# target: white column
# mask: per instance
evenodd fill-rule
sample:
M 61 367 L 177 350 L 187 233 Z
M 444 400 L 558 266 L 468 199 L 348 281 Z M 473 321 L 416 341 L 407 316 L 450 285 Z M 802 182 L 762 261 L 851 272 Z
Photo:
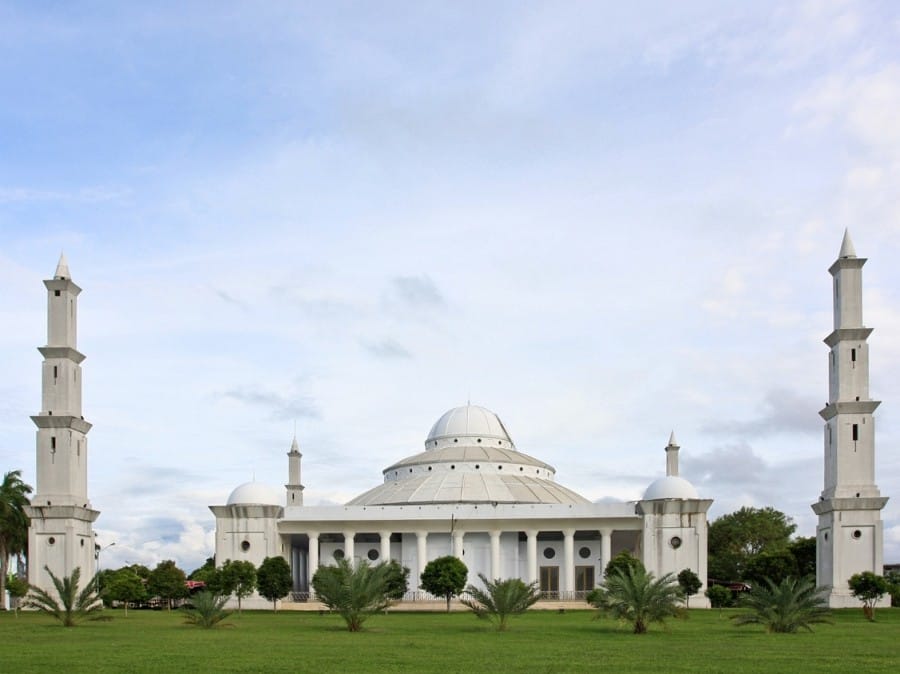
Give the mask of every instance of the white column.
M 612 529 L 600 529 L 601 537 L 601 561 L 602 565 L 600 570 L 601 576 L 606 566 L 609 562 L 611 558 L 611 541 Z
M 452 553 L 456 558 L 462 559 L 464 554 L 464 531 L 455 531 L 453 534 L 453 548 Z
M 419 578 L 420 578 L 419 582 L 421 583 L 421 577 L 427 563 L 427 541 L 428 531 L 416 531 L 417 545 L 417 562 Z
M 308 578 L 308 586 L 311 597 L 313 593 L 312 584 L 312 579 L 319 566 L 319 540 L 317 532 L 316 534 L 308 534 L 309 541 L 308 556 L 308 566 L 307 570 Z
M 564 565 L 562 584 L 562 592 L 567 593 L 571 593 L 575 591 L 574 572 L 574 529 L 563 529 L 564 541 L 564 550 L 563 559 Z M 566 595 L 569 599 L 572 595 Z
M 526 580 L 529 584 L 538 580 L 537 561 L 537 530 L 528 530 L 525 532 L 527 538 L 526 543 L 527 565 L 527 576 Z
M 500 545 L 501 531 L 490 531 L 491 569 L 491 580 L 496 580 L 501 578 L 502 571 L 500 565 Z
M 346 531 L 343 533 L 344 539 L 344 550 L 345 558 L 349 561 L 351 565 L 355 565 L 355 544 L 354 539 L 355 535 L 355 531 Z
M 380 561 L 386 563 L 391 560 L 390 543 L 391 531 L 382 531 L 380 534 Z

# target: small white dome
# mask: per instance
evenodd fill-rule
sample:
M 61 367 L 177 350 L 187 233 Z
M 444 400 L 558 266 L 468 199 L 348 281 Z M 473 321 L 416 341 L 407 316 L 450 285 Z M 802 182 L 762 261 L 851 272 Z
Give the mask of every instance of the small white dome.
M 281 491 L 268 485 L 258 482 L 252 481 L 240 485 L 233 490 L 227 500 L 227 505 L 282 505 L 283 500 Z
M 495 440 L 495 445 L 512 449 L 514 445 L 505 427 L 496 414 L 485 408 L 472 405 L 468 405 L 449 410 L 434 424 L 425 442 L 426 449 L 432 449 L 466 439 L 474 439 L 479 442 L 484 441 Z
M 695 499 L 699 498 L 696 488 L 690 482 L 683 478 L 675 476 L 666 476 L 655 481 L 648 487 L 643 496 L 643 500 L 676 499 Z

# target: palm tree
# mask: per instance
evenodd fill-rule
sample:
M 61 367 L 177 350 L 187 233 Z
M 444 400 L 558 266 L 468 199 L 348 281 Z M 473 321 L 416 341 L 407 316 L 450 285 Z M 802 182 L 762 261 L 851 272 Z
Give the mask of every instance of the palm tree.
M 603 585 L 590 593 L 587 598 L 588 602 L 599 609 L 599 615 L 608 615 L 631 624 L 636 635 L 646 633 L 649 624 L 655 622 L 663 623 L 666 618 L 679 615 L 682 610 L 679 605 L 680 591 L 671 574 L 666 574 L 657 579 L 641 567 L 629 568 L 613 571 L 606 579 Z
M 345 620 L 348 630 L 352 632 L 360 631 L 363 623 L 371 614 L 383 611 L 394 602 L 387 596 L 389 567 L 383 563 L 371 567 L 365 560 L 360 561 L 355 568 L 347 559 L 340 559 L 336 566 L 323 566 L 317 570 L 312 580 L 312 585 L 319 600 Z
M 83 589 L 79 591 L 80 568 L 76 567 L 70 575 L 58 579 L 47 566 L 44 567 L 54 584 L 59 600 L 43 589 L 33 585 L 24 605 L 48 614 L 61 621 L 64 627 L 74 626 L 77 622 L 91 614 L 103 610 L 102 600 L 97 592 L 96 577 L 90 580 Z
M 222 621 L 232 613 L 223 609 L 229 598 L 228 594 L 224 596 L 205 591 L 198 593 L 191 598 L 192 608 L 185 609 L 185 623 L 208 629 L 223 625 Z
M 777 585 L 767 578 L 741 597 L 738 605 L 747 611 L 730 617 L 739 625 L 754 624 L 764 625 L 768 632 L 785 633 L 796 633 L 800 627 L 812 632 L 811 624 L 820 623 L 830 623 L 830 612 L 827 606 L 826 587 L 816 587 L 811 579 L 786 577 Z
M 466 590 L 470 597 L 461 599 L 461 603 L 473 610 L 479 618 L 488 619 L 496 623 L 497 631 L 507 631 L 509 616 L 523 613 L 541 597 L 536 582 L 528 584 L 517 578 L 490 580 L 480 573 L 478 575 L 484 586 L 484 591 L 470 584 Z
M 32 492 L 32 488 L 21 480 L 21 470 L 14 470 L 6 473 L 0 486 L 0 597 L 5 596 L 9 556 L 18 555 L 26 551 L 27 547 L 29 520 L 23 508 L 30 503 L 28 495 Z

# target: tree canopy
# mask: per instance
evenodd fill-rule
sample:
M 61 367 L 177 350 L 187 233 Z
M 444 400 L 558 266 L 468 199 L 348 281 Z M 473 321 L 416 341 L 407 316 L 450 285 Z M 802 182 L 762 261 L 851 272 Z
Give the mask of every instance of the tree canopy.
M 21 470 L 15 470 L 6 473 L 0 483 L 0 597 L 5 597 L 9 558 L 26 552 L 27 548 L 29 520 L 23 509 L 30 504 L 28 496 L 32 491 L 32 487 L 21 481 Z M 5 608 L 1 601 L 0 608 Z
M 785 514 L 771 507 L 760 508 L 744 507 L 737 511 L 721 516 L 710 524 L 708 539 L 709 561 L 708 571 L 711 578 L 726 581 L 744 579 L 749 560 L 763 552 L 770 553 L 779 552 L 787 549 L 796 526 Z
M 171 608 L 173 600 L 186 597 L 188 592 L 185 582 L 186 578 L 184 571 L 179 568 L 173 560 L 166 560 L 159 563 L 150 573 L 148 578 L 147 589 L 151 596 L 158 596 L 166 601 L 167 607 Z
M 889 592 L 891 588 L 888 580 L 881 576 L 869 571 L 865 571 L 851 576 L 848 582 L 852 595 L 858 599 L 863 603 L 863 609 L 866 616 L 870 621 L 874 621 L 874 610 L 877 603 L 883 596 Z
M 617 572 L 624 572 L 630 569 L 635 570 L 644 569 L 643 563 L 628 550 L 622 550 L 610 559 L 604 570 L 604 579 Z
M 684 568 L 677 576 L 677 581 L 681 590 L 685 597 L 686 605 L 689 605 L 689 600 L 691 596 L 697 593 L 702 585 L 701 579 L 689 568 Z
M 461 593 L 466 585 L 468 570 L 465 564 L 455 556 L 443 556 L 427 562 L 420 579 L 420 587 L 433 595 L 445 598 L 447 603 L 447 612 L 449 612 L 452 597 Z
M 257 583 L 259 594 L 273 603 L 273 610 L 277 610 L 277 601 L 288 595 L 292 587 L 291 569 L 288 563 L 282 556 L 266 557 L 257 571 Z
M 250 561 L 232 560 L 226 560 L 220 571 L 220 577 L 223 590 L 222 594 L 233 594 L 238 600 L 238 612 L 241 612 L 242 599 L 251 595 L 257 587 L 257 574 L 255 566 Z
M 141 601 L 147 599 L 147 589 L 144 582 L 132 568 L 124 567 L 112 573 L 104 583 L 102 593 L 104 597 L 124 604 L 124 613 L 127 618 L 128 603 Z

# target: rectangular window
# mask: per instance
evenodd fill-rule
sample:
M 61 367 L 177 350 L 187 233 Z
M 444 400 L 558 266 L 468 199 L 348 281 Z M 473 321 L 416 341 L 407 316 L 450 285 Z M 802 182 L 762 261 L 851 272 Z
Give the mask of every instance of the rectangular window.
M 56 448 L 56 437 L 54 436 L 52 436 L 50 440 L 51 440 L 51 449 L 55 450 Z
M 851 362 L 856 362 L 856 350 L 857 349 L 853 348 L 851 350 Z
M 576 592 L 588 592 L 594 589 L 595 583 L 595 570 L 594 566 L 575 566 L 575 588 Z
M 853 424 L 852 427 L 852 439 L 854 442 L 858 441 L 858 434 L 859 436 L 858 429 L 858 424 Z
M 58 376 L 58 368 L 57 366 L 53 366 L 53 376 L 55 380 Z
M 60 290 L 55 290 L 54 293 L 55 296 L 59 297 L 61 293 L 60 294 Z
M 540 590 L 544 598 L 549 599 L 559 599 L 559 567 L 555 566 L 542 566 L 540 569 Z

